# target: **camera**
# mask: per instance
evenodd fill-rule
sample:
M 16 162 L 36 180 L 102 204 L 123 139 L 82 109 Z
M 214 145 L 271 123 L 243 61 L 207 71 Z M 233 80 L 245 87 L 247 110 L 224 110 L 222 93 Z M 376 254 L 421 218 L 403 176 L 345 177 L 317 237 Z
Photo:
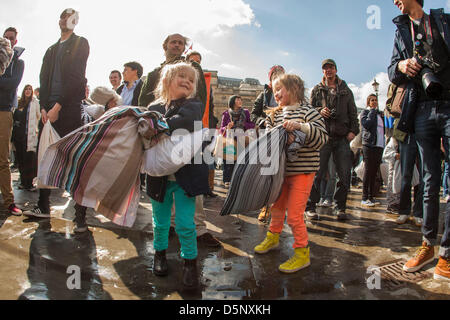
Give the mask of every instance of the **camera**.
M 435 70 L 437 70 L 440 66 L 433 59 L 430 52 L 423 57 L 416 50 L 414 57 L 418 64 L 422 65 L 422 69 L 419 75 L 423 87 L 428 97 L 432 99 L 438 99 L 441 95 L 444 89 L 444 88 L 441 82 L 435 74 Z
M 337 117 L 337 113 L 336 109 L 332 109 L 331 108 L 330 113 L 329 119 L 331 120 L 335 120 Z

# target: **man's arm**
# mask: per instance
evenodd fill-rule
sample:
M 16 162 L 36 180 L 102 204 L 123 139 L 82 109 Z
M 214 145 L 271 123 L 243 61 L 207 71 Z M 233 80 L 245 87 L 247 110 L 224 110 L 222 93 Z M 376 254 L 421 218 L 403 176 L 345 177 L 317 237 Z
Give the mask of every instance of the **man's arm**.
M 348 90 L 350 95 L 349 99 L 348 110 L 348 115 L 350 122 L 350 128 L 351 132 L 349 132 L 354 134 L 353 138 L 349 136 L 349 140 L 353 140 L 354 136 L 355 136 L 359 134 L 360 130 L 357 108 L 355 102 L 353 93 L 349 88 Z
M 24 61 L 23 61 L 19 59 L 16 61 L 11 63 L 14 63 L 13 68 L 13 72 L 12 77 L 6 77 L 4 76 L 0 78 L 0 87 L 5 90 L 16 90 L 20 83 L 22 79 L 24 71 Z
M 258 118 L 265 118 L 266 116 L 263 110 L 264 94 L 264 92 L 262 92 L 257 98 L 254 103 L 254 105 L 253 109 L 251 113 L 251 121 L 255 123 L 257 122 Z

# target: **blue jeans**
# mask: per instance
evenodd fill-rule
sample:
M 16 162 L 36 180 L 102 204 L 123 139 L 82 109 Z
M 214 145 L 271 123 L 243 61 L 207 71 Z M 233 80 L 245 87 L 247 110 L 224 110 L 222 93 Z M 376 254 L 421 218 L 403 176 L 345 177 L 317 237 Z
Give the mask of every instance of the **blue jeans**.
M 411 201 L 411 186 L 414 169 L 417 159 L 419 162 L 419 173 L 421 177 L 421 163 L 416 139 L 414 134 L 410 134 L 403 143 L 399 141 L 399 146 L 401 166 L 402 182 L 400 194 L 399 215 L 410 215 L 412 206 Z M 414 201 L 413 216 L 419 218 L 423 218 L 423 179 L 420 179 L 421 183 L 415 188 L 414 197 Z
M 331 204 L 333 202 L 335 193 L 337 180 L 336 171 L 336 167 L 334 163 L 334 160 L 330 158 L 328 169 L 328 179 L 325 178 L 325 175 L 322 180 L 320 190 L 321 188 L 321 200 L 326 201 L 324 200 L 328 200 Z
M 449 180 L 448 182 L 449 176 L 449 162 L 445 161 L 444 163 L 444 167 L 443 184 L 443 196 L 445 197 L 449 195 Z
M 353 155 L 347 139 L 344 136 L 343 138 L 331 139 L 322 149 L 320 153 L 320 169 L 315 178 L 307 208 L 308 211 L 315 211 L 316 205 L 320 200 L 320 185 L 323 178 L 326 174 L 328 170 L 328 165 L 332 155 L 336 166 L 336 170 L 339 180 L 336 192 L 334 197 L 337 205 L 337 210 L 345 212 L 347 205 L 347 198 L 350 188 L 351 176 L 351 172 L 353 160 Z
M 192 198 L 185 195 L 185 191 L 175 181 L 168 181 L 165 198 L 163 204 L 152 199 L 151 201 L 153 213 L 154 243 L 154 249 L 157 251 L 163 251 L 168 248 L 169 230 L 171 223 L 171 213 L 174 199 L 175 201 L 175 227 L 181 246 L 181 258 L 191 260 L 196 259 L 198 254 L 197 243 L 196 225 L 194 221 L 196 198 Z
M 441 162 L 440 153 L 441 139 L 442 137 L 446 156 L 446 161 L 449 162 L 450 130 L 450 101 L 430 101 L 419 104 L 415 119 L 415 124 L 416 138 L 423 166 L 422 167 L 424 186 L 423 204 L 424 218 L 424 223 L 422 229 L 424 240 L 430 245 L 437 245 L 437 241 L 439 225 L 439 198 L 441 182 Z M 439 255 L 445 257 L 450 257 L 450 208 L 448 203 L 445 212 L 444 230 Z

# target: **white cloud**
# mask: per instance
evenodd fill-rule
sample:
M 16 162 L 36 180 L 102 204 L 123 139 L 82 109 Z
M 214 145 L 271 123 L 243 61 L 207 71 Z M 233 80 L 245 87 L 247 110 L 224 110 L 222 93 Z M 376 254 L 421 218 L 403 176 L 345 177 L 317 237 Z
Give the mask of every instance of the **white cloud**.
M 167 35 L 173 33 L 180 33 L 192 39 L 195 49 L 207 56 L 205 63 L 210 59 L 220 60 L 222 53 L 217 47 L 222 47 L 234 39 L 228 35 L 238 26 L 257 26 L 253 9 L 243 0 L 201 0 L 191 1 L 177 0 L 155 1 L 129 1 L 125 3 L 121 0 L 98 1 L 86 0 L 61 0 L 57 2 L 41 0 L 37 1 L 18 0 L 2 4 L 0 15 L 0 29 L 13 25 L 19 29 L 18 45 L 26 48 L 23 58 L 26 64 L 26 69 L 20 89 L 26 84 L 39 85 L 39 74 L 43 56 L 47 48 L 58 40 L 59 36 L 58 18 L 64 8 L 72 7 L 80 12 L 80 21 L 74 32 L 88 39 L 91 50 L 88 62 L 87 77 L 92 88 L 101 85 L 109 86 L 108 76 L 110 71 L 114 69 L 122 70 L 124 63 L 134 60 L 140 62 L 144 67 L 144 73 L 149 72 L 164 60 L 162 43 Z
M 382 73 L 377 74 L 372 78 L 368 82 L 357 85 L 349 83 L 348 85 L 353 92 L 355 98 L 355 102 L 358 108 L 366 108 L 367 97 L 371 94 L 375 93 L 372 84 L 375 78 L 379 84 L 380 82 L 379 95 L 379 102 L 380 110 L 384 110 L 386 104 L 388 88 L 390 84 L 389 78 L 387 73 Z
M 447 9 L 450 10 L 450 0 L 447 0 Z
M 226 63 L 222 63 L 220 66 L 221 69 L 225 69 L 229 71 L 236 72 L 242 71 L 242 69 L 238 66 Z

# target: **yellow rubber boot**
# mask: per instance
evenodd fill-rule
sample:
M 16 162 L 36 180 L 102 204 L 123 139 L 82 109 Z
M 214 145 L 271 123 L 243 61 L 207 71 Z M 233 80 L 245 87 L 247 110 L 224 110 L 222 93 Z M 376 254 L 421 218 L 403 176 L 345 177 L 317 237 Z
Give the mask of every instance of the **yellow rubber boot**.
M 279 270 L 284 273 L 294 273 L 309 266 L 310 266 L 310 248 L 297 248 L 296 247 L 294 256 L 292 257 L 287 261 L 281 265 L 280 264 Z
M 262 243 L 255 247 L 254 252 L 260 254 L 264 254 L 268 252 L 273 249 L 277 248 L 279 245 L 279 234 L 274 234 L 270 232 L 268 232 L 266 237 L 265 239 Z

